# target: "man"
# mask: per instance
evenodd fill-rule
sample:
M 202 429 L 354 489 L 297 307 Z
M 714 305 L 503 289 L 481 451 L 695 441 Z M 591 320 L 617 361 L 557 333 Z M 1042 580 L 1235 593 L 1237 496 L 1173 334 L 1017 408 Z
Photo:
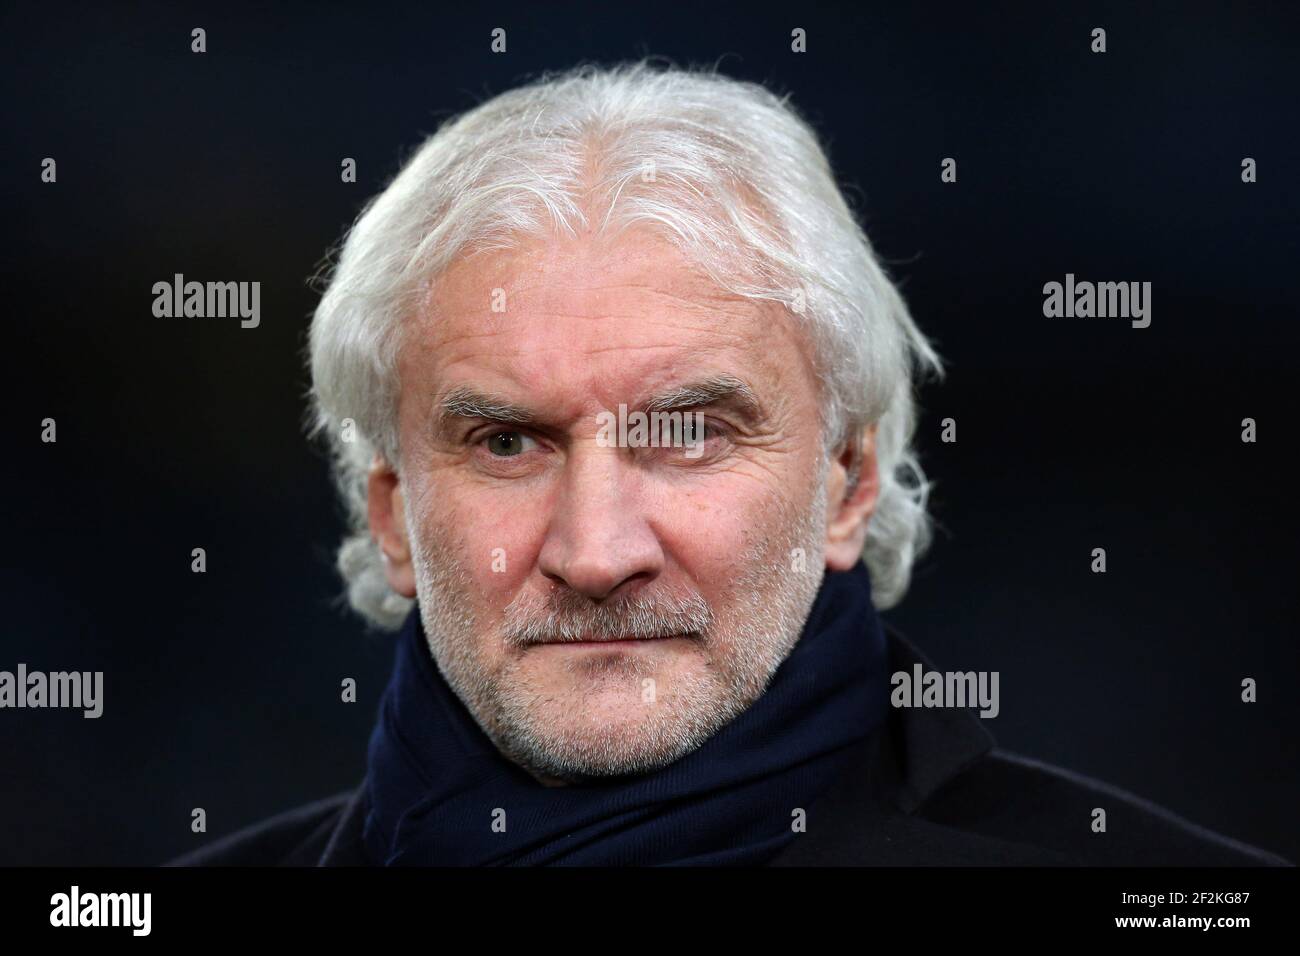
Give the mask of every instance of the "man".
M 353 607 L 377 626 L 399 630 L 393 676 L 382 698 L 364 781 L 355 791 L 285 814 L 181 860 L 185 863 L 340 865 L 671 865 L 1184 863 L 1259 864 L 1285 861 L 1195 827 L 1115 789 L 993 749 L 992 737 L 967 708 L 893 708 L 890 675 L 934 668 L 876 615 L 905 594 L 913 562 L 928 544 L 927 484 L 911 449 L 914 381 L 941 367 L 840 194 L 815 135 L 784 102 L 761 88 L 709 74 L 638 66 L 580 70 L 503 94 L 443 126 L 353 227 L 312 324 L 310 344 L 317 431 L 328 438 L 354 525 L 338 556 Z

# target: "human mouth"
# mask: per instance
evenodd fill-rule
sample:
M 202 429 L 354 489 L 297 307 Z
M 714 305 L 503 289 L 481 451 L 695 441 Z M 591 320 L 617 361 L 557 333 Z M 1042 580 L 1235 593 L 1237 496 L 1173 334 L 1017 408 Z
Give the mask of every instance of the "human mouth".
M 566 639 L 551 641 L 538 641 L 540 645 L 579 648 L 612 650 L 633 648 L 650 644 L 660 644 L 666 641 L 683 640 L 693 637 L 693 632 L 667 635 L 634 637 L 586 637 L 578 639 Z

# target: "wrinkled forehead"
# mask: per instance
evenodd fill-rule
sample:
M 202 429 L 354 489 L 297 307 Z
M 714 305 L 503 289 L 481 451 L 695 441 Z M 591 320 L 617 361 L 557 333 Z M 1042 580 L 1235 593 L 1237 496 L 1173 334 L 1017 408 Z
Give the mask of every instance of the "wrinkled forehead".
M 460 258 L 431 284 L 428 304 L 409 329 L 403 354 L 407 370 L 450 389 L 468 378 L 505 377 L 524 387 L 652 384 L 696 371 L 734 375 L 755 390 L 794 389 L 812 369 L 802 328 L 780 303 L 741 297 L 726 290 L 667 240 L 645 230 L 612 239 L 589 237 L 524 241 L 511 248 L 479 251 Z

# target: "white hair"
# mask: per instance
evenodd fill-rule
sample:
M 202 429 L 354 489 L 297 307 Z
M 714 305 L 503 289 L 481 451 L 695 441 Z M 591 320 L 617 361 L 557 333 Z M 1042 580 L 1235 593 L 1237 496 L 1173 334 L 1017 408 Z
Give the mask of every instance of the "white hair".
M 412 602 L 391 590 L 366 518 L 367 473 L 376 454 L 398 468 L 397 361 L 406 319 L 427 303 L 431 282 L 458 256 L 486 248 L 508 248 L 522 236 L 576 235 L 579 230 L 620 230 L 636 223 L 658 229 L 723 289 L 748 298 L 781 303 L 805 326 L 820 384 L 824 449 L 836 448 L 859 428 L 875 423 L 879 492 L 864 549 L 877 607 L 891 607 L 906 593 L 913 563 L 930 542 L 931 530 L 926 504 L 930 487 L 910 445 L 915 426 L 914 377 L 943 373 L 941 360 L 915 324 L 841 193 L 815 133 L 787 102 L 762 86 L 698 69 L 663 67 L 645 61 L 606 68 L 585 65 L 503 93 L 444 123 L 415 153 L 387 188 L 369 203 L 347 235 L 313 319 L 309 339 L 313 435 L 327 435 L 335 473 L 351 527 L 337 557 L 351 606 L 376 626 L 392 630 L 407 616 Z

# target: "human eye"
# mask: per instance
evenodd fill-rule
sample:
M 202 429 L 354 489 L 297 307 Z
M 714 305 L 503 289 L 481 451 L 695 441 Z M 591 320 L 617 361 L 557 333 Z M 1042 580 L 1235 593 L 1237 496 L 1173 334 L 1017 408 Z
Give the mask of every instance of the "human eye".
M 515 457 L 538 447 L 536 440 L 518 430 L 508 430 L 496 429 L 483 434 L 477 441 L 491 456 L 501 458 Z
M 697 413 L 685 415 L 680 428 L 680 441 L 672 443 L 681 446 L 675 449 L 676 457 L 681 457 L 691 461 L 712 461 L 725 455 L 730 448 L 732 432 L 726 425 Z
M 709 441 L 723 436 L 723 430 L 717 423 L 697 416 L 687 415 L 683 423 L 682 430 L 683 443 L 688 446 L 707 443 Z

